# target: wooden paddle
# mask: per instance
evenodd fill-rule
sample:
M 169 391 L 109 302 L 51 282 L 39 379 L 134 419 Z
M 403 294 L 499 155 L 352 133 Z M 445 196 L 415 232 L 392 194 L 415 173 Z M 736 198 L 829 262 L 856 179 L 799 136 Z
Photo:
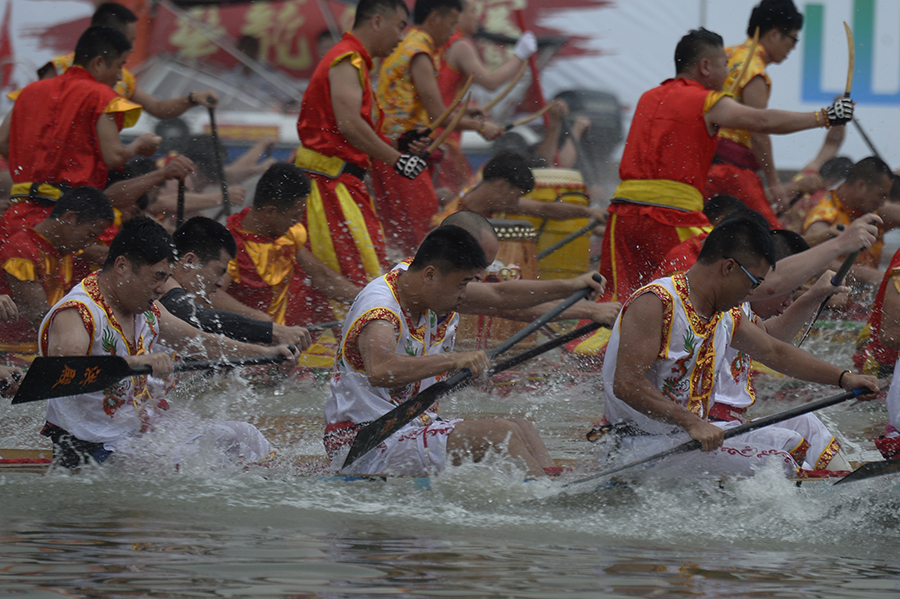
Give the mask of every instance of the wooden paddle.
M 147 365 L 132 368 L 122 356 L 63 356 L 61 357 L 37 357 L 29 368 L 11 404 L 27 403 L 57 397 L 61 397 L 100 391 L 129 376 L 148 375 L 152 373 L 151 367 Z M 216 360 L 179 362 L 175 364 L 175 372 L 230 368 L 255 365 L 272 364 L 284 361 L 287 357 L 280 354 L 239 358 L 227 361 Z
M 176 229 L 181 227 L 184 222 L 185 210 L 185 183 L 183 179 L 179 179 L 178 183 L 177 198 L 176 227 Z
M 527 62 L 523 62 L 523 63 L 516 75 L 504 89 L 500 94 L 495 97 L 486 105 L 482 109 L 484 113 L 488 113 L 493 107 L 507 96 L 521 79 L 528 64 Z
M 225 176 L 221 153 L 221 145 L 218 135 L 215 117 L 215 110 L 211 105 L 208 109 L 210 121 L 211 134 L 216 166 L 222 192 L 223 200 L 223 206 L 216 218 L 217 221 L 223 214 L 228 217 L 231 213 L 231 206 L 228 193 L 228 184 Z
M 891 460 L 872 462 L 865 464 L 834 483 L 835 485 L 858 481 L 866 479 L 885 475 L 900 471 L 900 459 L 891 459 Z
M 438 382 L 363 427 L 356 436 L 342 467 L 345 468 L 377 446 L 415 418 L 431 407 L 437 399 L 470 379 L 473 375 L 467 370 L 462 370 L 446 380 Z M 587 297 L 592 291 L 587 287 L 578 291 L 533 322 L 487 353 L 488 358 L 492 360 L 508 350 L 514 345 L 536 331 L 577 302 Z M 600 274 L 594 274 L 595 281 L 601 282 Z
M 831 284 L 836 287 L 841 285 L 844 279 L 855 262 L 860 252 L 858 251 L 847 256 L 838 271 L 832 279 Z M 801 346 L 811 331 L 811 329 L 820 316 L 829 301 L 835 294 L 831 293 L 820 304 L 815 314 L 807 326 L 797 345 L 798 349 Z
M 793 408 L 754 420 L 724 431 L 724 438 L 728 439 L 761 428 L 840 403 L 857 397 L 868 390 L 860 388 Z M 695 440 L 691 440 L 666 450 L 627 464 L 602 471 L 598 473 L 567 483 L 563 486 L 568 487 L 592 481 L 601 478 L 673 455 L 701 449 L 701 444 Z

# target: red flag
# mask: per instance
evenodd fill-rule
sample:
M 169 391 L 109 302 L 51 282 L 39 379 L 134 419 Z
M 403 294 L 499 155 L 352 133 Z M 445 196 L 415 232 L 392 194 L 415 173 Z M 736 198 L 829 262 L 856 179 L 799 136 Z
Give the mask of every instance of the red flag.
M 12 39 L 10 35 L 10 28 L 12 0 L 7 0 L 6 8 L 2 24 L 0 24 L 0 88 L 5 89 L 11 86 L 11 81 L 15 66 L 12 45 Z

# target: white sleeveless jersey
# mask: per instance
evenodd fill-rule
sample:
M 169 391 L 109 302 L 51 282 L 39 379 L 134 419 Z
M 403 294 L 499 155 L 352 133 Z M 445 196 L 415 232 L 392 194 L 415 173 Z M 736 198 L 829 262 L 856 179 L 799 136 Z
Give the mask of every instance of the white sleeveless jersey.
M 330 384 L 330 393 L 325 405 L 325 424 L 349 422 L 360 423 L 372 421 L 447 376 L 431 377 L 405 386 L 392 388 L 371 386 L 367 378 L 357 344 L 359 334 L 368 323 L 378 320 L 390 321 L 397 335 L 396 353 L 412 356 L 421 356 L 452 352 L 459 318 L 455 311 L 442 319 L 429 309 L 414 325 L 400 307 L 397 292 L 397 279 L 409 264 L 403 263 L 387 274 L 369 283 L 355 299 L 344 322 L 340 346 L 337 351 Z M 436 406 L 419 417 L 420 424 L 426 426 L 436 419 Z
M 87 277 L 52 308 L 42 322 L 39 333 L 40 355 L 47 355 L 50 325 L 62 310 L 76 309 L 91 339 L 88 356 L 125 356 L 151 353 L 159 331 L 159 313 L 157 309 L 134 316 L 133 322 L 119 323 L 100 292 L 96 273 Z M 146 376 L 126 378 L 102 391 L 48 400 L 46 420 L 66 430 L 78 439 L 89 442 L 109 444 L 141 429 L 142 424 L 139 414 L 141 403 L 149 397 Z M 128 342 L 122 332 L 122 326 L 134 326 L 135 345 Z M 90 377 L 90 372 L 78 373 L 72 372 L 73 377 Z
M 752 358 L 746 354 L 729 345 L 724 354 L 724 362 L 717 378 L 714 390 L 714 398 L 715 402 L 738 408 L 746 409 L 755 402 L 755 394 L 750 377 Z M 752 311 L 748 301 L 741 305 L 742 318 L 754 323 L 760 322 L 758 318 Z
M 650 434 L 667 434 L 682 430 L 677 426 L 659 421 L 639 412 L 613 394 L 613 385 L 620 339 L 621 319 L 634 299 L 646 293 L 654 293 L 663 303 L 663 321 L 662 340 L 657 359 L 646 374 L 648 380 L 668 398 L 701 418 L 707 418 L 712 402 L 712 394 L 716 376 L 723 362 L 722 357 L 740 323 L 741 313 L 739 309 L 718 313 L 708 322 L 700 318 L 689 301 L 684 272 L 659 279 L 636 291 L 623 308 L 612 330 L 603 367 L 605 399 L 605 419 L 612 424 L 627 422 Z

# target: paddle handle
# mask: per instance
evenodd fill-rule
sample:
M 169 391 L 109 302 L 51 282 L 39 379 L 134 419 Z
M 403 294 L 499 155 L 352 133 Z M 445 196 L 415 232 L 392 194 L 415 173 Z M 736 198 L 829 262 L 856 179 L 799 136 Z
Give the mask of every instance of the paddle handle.
M 595 227 L 601 224 L 602 221 L 594 219 L 585 226 L 570 234 L 561 240 L 543 250 L 536 256 L 537 260 L 541 260 L 561 248 L 583 235 Z
M 602 327 L 608 327 L 608 325 L 592 322 L 521 353 L 495 365 L 489 370 L 489 376 L 505 371 L 545 352 L 565 344 L 569 342 L 592 332 Z
M 186 372 L 211 369 L 221 369 L 247 366 L 272 364 L 279 363 L 287 359 L 287 356 L 280 355 L 271 355 L 247 357 L 229 360 L 192 360 L 176 363 L 174 367 L 174 372 Z M 152 375 L 152 368 L 148 365 L 141 365 L 131 368 L 131 375 Z
M 857 251 L 848 255 L 831 281 L 832 286 L 840 286 L 859 255 L 861 251 Z M 796 346 L 801 347 L 803 343 L 811 332 L 812 327 L 819 318 L 824 310 L 827 304 L 834 295 L 833 293 L 827 296 L 820 304 L 815 314 L 810 321 Z
M 339 328 L 343 325 L 343 321 L 336 320 L 327 322 L 314 324 L 304 327 L 309 331 L 319 331 L 331 329 Z
M 176 228 L 180 228 L 184 222 L 185 218 L 185 183 L 183 179 L 179 179 L 178 183 L 177 198 L 176 221 Z

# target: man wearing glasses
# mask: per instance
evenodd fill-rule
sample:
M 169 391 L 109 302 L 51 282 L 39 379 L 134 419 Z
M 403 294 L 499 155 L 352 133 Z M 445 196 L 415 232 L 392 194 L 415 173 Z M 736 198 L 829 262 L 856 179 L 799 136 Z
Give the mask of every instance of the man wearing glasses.
M 607 446 L 630 460 L 659 452 L 691 438 L 700 442 L 704 453 L 693 452 L 669 458 L 655 471 L 673 474 L 750 475 L 771 457 L 795 475 L 798 464 L 785 448 L 791 430 L 768 427 L 724 441 L 724 429 L 740 423 L 709 422 L 717 377 L 730 366 L 724 355 L 730 346 L 787 375 L 811 382 L 841 386 L 847 390 L 863 387 L 875 392 L 879 389 L 875 377 L 858 375 L 825 362 L 800 349 L 771 336 L 745 316 L 738 306 L 761 284 L 775 264 L 775 251 L 770 232 L 755 220 L 735 218 L 718 225 L 706 239 L 697 262 L 688 271 L 657 280 L 635 292 L 623 308 L 612 331 L 603 368 L 605 416 L 613 443 Z
M 752 11 L 747 30 L 748 39 L 742 44 L 725 48 L 728 59 L 728 74 L 723 90 L 734 90 L 734 99 L 751 108 L 766 109 L 771 91 L 771 81 L 766 71 L 767 64 L 783 62 L 799 41 L 798 34 L 803 24 L 803 16 L 796 8 L 792 0 L 763 0 Z M 781 228 L 757 171 L 764 173 L 777 213 L 784 211 L 790 199 L 780 182 L 773 158 L 770 134 L 727 128 L 718 131 L 718 144 L 714 162 L 709 171 L 707 198 L 721 194 L 734 195 L 765 216 L 772 228 Z M 758 43 L 751 57 L 752 38 L 758 27 L 759 31 Z M 735 81 L 741 74 L 748 59 L 750 64 L 735 87 Z

